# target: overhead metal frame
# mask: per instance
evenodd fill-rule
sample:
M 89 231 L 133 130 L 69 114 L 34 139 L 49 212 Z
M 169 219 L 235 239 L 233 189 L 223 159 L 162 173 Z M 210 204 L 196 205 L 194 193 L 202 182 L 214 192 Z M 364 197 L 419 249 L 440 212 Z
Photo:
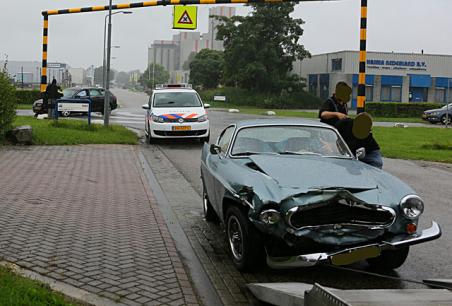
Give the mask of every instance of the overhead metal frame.
M 117 4 L 111 6 L 112 10 L 130 9 L 157 6 L 178 5 L 195 5 L 218 4 L 236 4 L 261 3 L 303 2 L 335 1 L 337 0 L 300 0 L 296 1 L 290 0 L 154 0 L 144 2 Z M 44 18 L 43 29 L 42 60 L 41 79 L 40 92 L 45 92 L 47 84 L 47 64 L 48 54 L 49 16 L 58 15 L 73 14 L 104 11 L 110 10 L 110 6 L 97 6 L 49 10 L 41 12 Z M 360 46 L 359 65 L 359 76 L 357 102 L 357 113 L 365 111 L 366 91 L 365 83 L 366 75 L 366 56 L 367 24 L 367 0 L 361 0 Z

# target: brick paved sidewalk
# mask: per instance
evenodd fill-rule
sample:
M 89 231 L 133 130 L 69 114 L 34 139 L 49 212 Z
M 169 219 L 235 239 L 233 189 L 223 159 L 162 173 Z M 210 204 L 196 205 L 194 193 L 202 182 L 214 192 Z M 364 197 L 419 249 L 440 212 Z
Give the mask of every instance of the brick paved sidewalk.
M 52 278 L 124 304 L 169 305 L 199 304 L 194 291 L 168 230 L 155 201 L 146 184 L 137 159 L 137 148 L 132 146 L 73 146 L 59 147 L 0 148 L 0 258 Z

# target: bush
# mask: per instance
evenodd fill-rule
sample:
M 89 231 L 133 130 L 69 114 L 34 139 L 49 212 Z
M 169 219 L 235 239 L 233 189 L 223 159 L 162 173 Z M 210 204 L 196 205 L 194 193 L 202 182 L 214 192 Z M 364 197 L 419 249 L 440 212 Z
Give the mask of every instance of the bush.
M 41 92 L 38 90 L 16 90 L 16 94 L 15 94 L 17 101 L 18 104 L 33 104 L 33 102 L 39 99 L 41 99 Z
M 419 118 L 425 110 L 441 108 L 444 105 L 437 103 L 405 103 L 383 102 L 370 102 L 366 104 L 366 111 L 373 116 L 378 117 L 393 117 L 397 118 L 408 117 L 412 117 Z
M 225 106 L 228 104 L 242 106 L 248 106 L 262 108 L 287 109 L 318 109 L 321 104 L 321 100 L 318 98 L 302 90 L 298 90 L 293 92 L 282 91 L 281 95 L 268 94 L 253 92 L 245 89 L 229 87 L 210 90 L 201 90 L 199 93 L 204 102 L 212 102 L 215 95 L 225 95 L 227 100 Z
M 4 72 L 0 72 L 0 141 L 4 138 L 6 132 L 11 129 L 15 116 L 16 103 L 15 90 L 13 86 L 10 82 L 8 75 Z

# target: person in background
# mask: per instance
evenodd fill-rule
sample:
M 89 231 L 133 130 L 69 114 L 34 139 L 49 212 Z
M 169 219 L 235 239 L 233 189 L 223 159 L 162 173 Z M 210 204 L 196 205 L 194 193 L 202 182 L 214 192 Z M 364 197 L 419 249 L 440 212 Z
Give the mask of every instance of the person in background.
M 56 79 L 53 79 L 51 84 L 48 85 L 46 89 L 45 96 L 47 97 L 48 109 L 48 119 L 53 118 L 54 114 L 54 109 L 56 106 L 56 100 L 62 97 L 63 95 L 61 89 L 57 84 L 57 83 Z
M 337 83 L 335 93 L 328 99 L 324 102 L 319 111 L 319 117 L 321 122 L 329 124 L 337 129 L 351 150 L 354 155 L 357 149 L 361 148 L 365 148 L 366 152 L 365 157 L 359 160 L 368 164 L 381 169 L 383 167 L 383 163 L 379 145 L 373 137 L 371 132 L 372 124 L 372 119 L 370 115 L 366 113 L 359 114 L 355 119 L 351 119 L 348 115 L 347 102 L 350 102 L 352 90 L 348 83 L 342 82 Z

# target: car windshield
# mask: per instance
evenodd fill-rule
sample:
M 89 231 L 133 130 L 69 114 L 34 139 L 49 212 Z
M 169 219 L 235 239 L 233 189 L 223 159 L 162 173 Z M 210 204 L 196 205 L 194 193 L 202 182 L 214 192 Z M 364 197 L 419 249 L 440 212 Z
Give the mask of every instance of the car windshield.
M 72 97 L 76 91 L 75 89 L 70 89 L 70 88 L 68 89 L 64 89 L 63 92 L 63 97 Z
M 154 98 L 153 106 L 158 108 L 169 107 L 201 107 L 202 105 L 200 100 L 197 94 L 193 92 L 165 92 L 161 93 L 155 93 Z
M 452 109 L 452 104 L 451 102 L 448 106 L 447 104 L 442 107 L 442 109 L 448 109 L 446 108 Z
M 270 154 L 293 155 L 318 155 L 332 157 L 352 157 L 346 145 L 334 130 L 320 127 L 304 126 L 259 126 L 240 129 L 236 136 L 231 153 L 234 156 L 244 156 L 256 154 Z

